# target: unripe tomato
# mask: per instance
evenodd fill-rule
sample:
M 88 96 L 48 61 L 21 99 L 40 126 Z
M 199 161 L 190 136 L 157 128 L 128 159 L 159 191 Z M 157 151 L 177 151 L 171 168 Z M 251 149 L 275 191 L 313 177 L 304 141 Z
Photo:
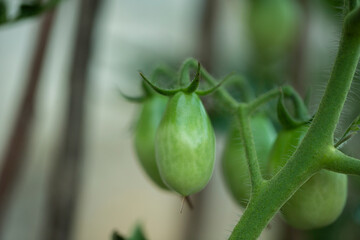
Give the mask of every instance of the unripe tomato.
M 194 93 L 189 94 L 182 92 L 177 92 L 169 101 L 156 135 L 156 159 L 162 179 L 167 186 L 182 195 L 187 196 L 197 192 L 204 188 L 210 179 L 214 168 L 215 148 L 215 138 L 212 126 L 204 108 L 198 96 Z
M 156 163 L 155 150 L 155 141 L 156 131 L 159 125 L 167 104 L 167 98 L 159 95 L 154 95 L 149 98 L 145 100 L 137 123 L 135 134 L 135 147 L 138 158 L 144 170 L 151 179 L 160 187 L 165 189 L 167 188 L 161 179 Z
M 249 19 L 249 30 L 256 48 L 263 58 L 269 58 L 276 57 L 286 51 L 294 41 L 298 29 L 299 11 L 297 4 L 294 0 L 250 0 Z
M 246 159 L 244 146 L 241 142 L 240 133 L 237 127 L 237 125 L 233 124 L 230 129 L 222 156 L 222 169 L 225 182 L 230 192 L 238 204 L 243 207 L 246 207 L 248 201 L 250 196 L 251 188 L 250 177 Z M 264 176 L 266 168 L 268 155 L 275 140 L 276 136 L 276 132 L 271 122 L 263 115 L 256 115 L 251 120 L 251 128 L 253 133 L 254 141 L 259 163 L 261 169 Z
M 303 184 L 281 209 L 282 214 L 287 222 L 294 227 L 301 229 L 310 229 L 319 228 L 330 224 L 336 220 L 343 210 L 347 196 L 347 176 L 343 174 L 333 172 L 326 170 L 322 170 L 310 178 L 307 182 Z M 271 175 L 275 175 L 285 164 L 287 160 L 293 153 L 306 133 L 307 126 L 305 125 L 292 129 L 284 130 L 279 133 L 269 157 L 269 170 Z

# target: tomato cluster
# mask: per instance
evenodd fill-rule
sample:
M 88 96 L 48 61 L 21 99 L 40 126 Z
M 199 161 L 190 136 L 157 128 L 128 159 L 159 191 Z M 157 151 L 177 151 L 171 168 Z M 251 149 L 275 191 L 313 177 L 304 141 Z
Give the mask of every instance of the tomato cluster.
M 169 90 L 160 88 L 156 86 L 142 75 L 144 81 L 156 91 L 170 98 L 167 98 L 156 93 L 149 94 L 143 104 L 135 135 L 135 146 L 140 162 L 148 176 L 161 188 L 175 191 L 185 197 L 202 190 L 210 180 L 214 168 L 215 152 L 215 134 L 209 118 L 199 97 L 200 93 L 197 89 L 199 84 L 199 76 L 200 66 L 195 78 L 187 87 Z M 266 179 L 270 179 L 280 171 L 299 145 L 307 131 L 309 119 L 306 108 L 299 96 L 290 90 L 287 94 L 292 96 L 297 119 L 292 118 L 286 109 L 284 102 L 284 93 L 280 96 L 278 104 L 278 118 L 283 128 L 277 133 L 270 119 L 262 112 L 255 113 L 251 118 L 250 123 L 259 165 L 262 176 Z M 281 212 L 284 218 L 290 225 L 302 229 L 311 229 L 326 226 L 337 219 L 345 205 L 347 194 L 347 179 L 346 175 L 325 170 L 321 170 L 307 180 L 281 208 Z M 246 207 L 251 196 L 251 184 L 249 170 L 245 152 L 245 147 L 242 141 L 237 119 L 230 128 L 222 156 L 222 169 L 226 185 L 237 203 L 242 207 Z
M 346 202 L 347 196 L 347 177 L 346 175 L 326 170 L 322 170 L 313 176 L 302 186 L 295 193 L 285 204 L 281 209 L 282 217 L 291 225 L 300 229 L 310 229 L 319 228 L 330 224 L 338 218 L 342 211 Z M 269 119 L 264 115 L 258 114 L 252 117 L 251 124 L 259 165 L 263 176 L 269 179 L 279 172 L 294 152 L 306 133 L 309 125 L 306 121 L 302 122 L 292 118 L 287 111 L 284 105 L 283 96 L 279 99 L 278 108 L 278 112 L 279 120 L 283 127 L 277 135 Z M 250 197 L 251 189 L 250 177 L 243 145 L 240 140 L 240 133 L 236 126 L 231 128 L 228 137 L 224 150 L 222 158 L 223 175 L 227 186 L 231 194 L 240 206 L 246 207 Z M 297 115 L 306 115 L 301 118 L 306 118 L 307 112 L 300 98 L 295 97 L 296 101 L 294 105 L 301 106 L 297 111 Z

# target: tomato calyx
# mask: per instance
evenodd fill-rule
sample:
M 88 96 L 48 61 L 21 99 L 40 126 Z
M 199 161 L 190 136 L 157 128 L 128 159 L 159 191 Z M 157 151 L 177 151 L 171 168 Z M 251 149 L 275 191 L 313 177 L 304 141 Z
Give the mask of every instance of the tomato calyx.
M 153 98 L 155 94 L 156 95 L 158 94 L 153 89 L 146 81 L 142 81 L 142 85 L 143 95 L 139 96 L 130 96 L 126 94 L 119 88 L 118 90 L 121 96 L 125 99 L 131 102 L 138 103 L 143 103 L 147 100 Z M 170 78 L 175 78 L 176 74 L 171 68 L 166 65 L 158 65 L 153 71 L 151 75 L 152 82 L 156 81 L 159 77 L 159 75 L 163 75 Z
M 180 75 L 178 83 L 179 83 L 180 87 L 172 89 L 167 89 L 160 87 L 156 85 L 151 81 L 147 78 L 146 78 L 144 74 L 140 72 L 139 73 L 143 80 L 156 92 L 163 95 L 168 96 L 172 96 L 179 92 L 183 92 L 187 94 L 195 93 L 200 96 L 202 96 L 210 94 L 217 90 L 224 82 L 230 79 L 233 75 L 233 73 L 228 74 L 226 77 L 216 84 L 209 88 L 205 90 L 198 90 L 200 81 L 201 69 L 201 65 L 199 61 L 198 63 L 196 73 L 194 78 L 187 86 L 183 87 L 181 87 L 183 81 L 187 79 L 188 79 L 189 70 L 189 66 L 191 62 L 185 61 L 185 62 L 182 66 L 180 71 Z

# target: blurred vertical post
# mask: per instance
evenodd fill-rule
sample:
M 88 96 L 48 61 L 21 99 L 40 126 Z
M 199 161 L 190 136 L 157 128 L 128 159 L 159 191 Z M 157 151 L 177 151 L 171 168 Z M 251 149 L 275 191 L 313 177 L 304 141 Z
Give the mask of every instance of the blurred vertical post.
M 310 20 L 309 22 L 310 14 L 310 8 L 308 0 L 298 0 L 302 14 L 302 19 L 301 24 L 293 54 L 292 55 L 292 59 L 290 69 L 290 78 L 293 85 L 298 92 L 304 97 L 306 89 L 306 53 L 307 43 L 309 34 Z
M 200 33 L 198 45 L 198 58 L 200 62 L 204 68 L 211 72 L 213 68 L 213 63 L 214 31 L 214 27 L 216 19 L 216 15 L 218 4 L 218 0 L 204 0 L 204 7 L 199 10 L 203 12 L 200 19 L 200 25 L 201 29 L 199 31 Z M 192 200 L 194 201 L 194 209 L 190 214 L 184 232 L 184 239 L 199 239 L 199 236 L 202 231 L 201 224 L 203 221 L 205 209 L 206 207 L 204 202 L 205 202 L 209 195 L 209 189 L 208 187 L 199 193 L 193 196 Z
M 85 102 L 86 98 L 88 73 L 92 50 L 92 37 L 100 0 L 80 0 L 80 10 L 75 37 L 75 43 L 73 53 L 71 69 L 68 86 L 68 95 L 67 112 L 61 145 L 59 155 L 56 157 L 50 177 L 48 195 L 46 209 L 46 215 L 43 239 L 50 240 L 64 240 L 71 239 L 78 197 L 81 188 L 81 184 L 83 163 L 83 157 Z
M 2 235 L 6 214 L 9 207 L 13 192 L 14 192 L 23 167 L 25 164 L 26 156 L 24 156 L 29 138 L 34 112 L 34 104 L 36 101 L 36 97 L 47 46 L 49 41 L 50 34 L 54 19 L 54 10 L 49 11 L 51 12 L 46 13 L 42 20 L 38 38 L 30 65 L 29 73 L 25 82 L 26 85 L 20 106 L 15 119 L 15 123 L 12 130 L 7 147 L 1 161 L 3 165 L 2 166 L 0 176 L 0 236 Z
M 215 17 L 217 9 L 217 4 L 218 6 L 217 0 L 205 0 L 200 26 L 201 26 L 199 44 L 199 59 L 201 63 L 208 71 L 212 71 L 213 54 L 214 36 L 213 36 L 216 17 Z

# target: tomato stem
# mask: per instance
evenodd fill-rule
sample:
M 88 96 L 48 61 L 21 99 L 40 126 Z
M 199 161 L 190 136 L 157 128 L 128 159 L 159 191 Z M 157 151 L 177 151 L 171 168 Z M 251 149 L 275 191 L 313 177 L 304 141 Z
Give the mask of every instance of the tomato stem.
M 271 179 L 265 182 L 259 190 L 251 197 L 248 205 L 243 215 L 238 223 L 235 227 L 229 239 L 234 240 L 244 239 L 248 240 L 257 239 L 262 231 L 277 212 L 305 181 L 318 171 L 324 168 L 334 171 L 346 173 L 360 174 L 360 160 L 345 155 L 333 147 L 333 135 L 353 79 L 360 56 L 360 8 L 358 5 L 357 9 L 351 11 L 345 19 L 339 48 L 331 76 L 324 95 L 320 103 L 319 108 L 304 138 L 295 152 L 282 169 Z M 269 99 L 278 94 L 279 90 L 273 90 L 251 102 L 248 106 L 249 114 Z M 258 177 L 256 166 L 252 161 L 253 156 L 247 154 L 247 158 L 252 179 Z M 249 134 L 242 134 L 242 139 L 246 145 L 252 146 L 251 139 L 243 139 Z M 244 123 L 246 128 L 247 121 L 242 121 L 239 126 L 240 131 L 244 131 Z M 240 118 L 246 119 L 245 115 Z
M 264 180 L 261 174 L 256 152 L 255 145 L 250 123 L 250 116 L 248 112 L 247 104 L 240 104 L 238 108 L 237 114 L 238 126 L 240 132 L 240 136 L 242 140 L 242 144 L 244 145 L 245 155 L 247 160 L 251 183 L 252 189 L 252 195 L 259 188 Z
M 351 174 L 360 175 L 360 160 L 349 156 L 334 148 L 333 147 L 331 154 L 327 160 L 328 160 L 325 164 L 325 168 L 332 171 L 347 174 Z
M 254 100 L 247 104 L 247 108 L 250 114 L 254 113 L 257 109 L 268 102 L 274 98 L 276 98 L 281 93 L 281 89 L 279 88 L 277 88 L 269 91 L 261 95 Z

